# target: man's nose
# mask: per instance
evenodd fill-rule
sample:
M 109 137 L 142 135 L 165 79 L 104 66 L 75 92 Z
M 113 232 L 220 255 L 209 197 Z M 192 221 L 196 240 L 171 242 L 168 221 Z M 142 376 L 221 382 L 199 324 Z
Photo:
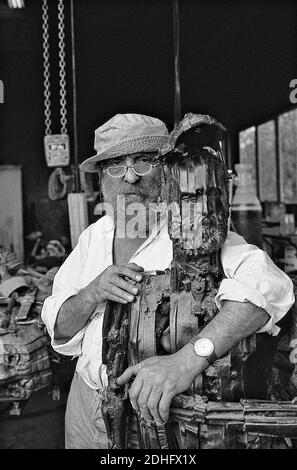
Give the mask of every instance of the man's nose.
M 133 168 L 129 167 L 124 177 L 124 181 L 126 181 L 128 183 L 133 184 L 137 182 L 140 178 L 132 169 Z

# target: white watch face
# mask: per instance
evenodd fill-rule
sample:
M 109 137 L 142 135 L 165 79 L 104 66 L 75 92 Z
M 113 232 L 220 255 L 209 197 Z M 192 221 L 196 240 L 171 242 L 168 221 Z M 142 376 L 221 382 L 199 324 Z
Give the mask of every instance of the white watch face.
M 209 356 L 213 353 L 214 349 L 214 345 L 212 341 L 210 339 L 206 338 L 201 338 L 203 339 L 199 339 L 195 342 L 194 347 L 196 354 L 200 356 L 205 357 Z

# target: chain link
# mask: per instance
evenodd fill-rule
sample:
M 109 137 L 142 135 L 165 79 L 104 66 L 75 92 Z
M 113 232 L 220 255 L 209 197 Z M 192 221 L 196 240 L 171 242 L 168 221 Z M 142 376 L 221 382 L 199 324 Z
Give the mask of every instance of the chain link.
M 48 5 L 47 0 L 42 0 L 42 18 L 43 40 L 43 57 L 44 79 L 44 103 L 45 125 L 45 134 L 50 136 L 51 132 L 51 103 L 50 78 L 49 45 L 49 28 Z
M 61 130 L 61 134 L 67 134 L 67 127 L 66 90 L 66 74 L 65 51 L 65 36 L 64 5 L 64 0 L 58 0 L 58 26 L 59 48 L 59 60 L 60 92 L 60 116 Z
M 59 41 L 58 45 L 59 49 L 59 75 L 60 97 L 60 118 L 61 134 L 67 134 L 67 125 L 66 76 L 65 47 L 64 0 L 58 0 L 58 37 Z M 44 103 L 45 125 L 45 135 L 51 135 L 51 102 L 50 79 L 50 63 L 49 40 L 49 23 L 48 0 L 42 0 L 42 18 L 43 40 L 43 57 L 44 79 Z

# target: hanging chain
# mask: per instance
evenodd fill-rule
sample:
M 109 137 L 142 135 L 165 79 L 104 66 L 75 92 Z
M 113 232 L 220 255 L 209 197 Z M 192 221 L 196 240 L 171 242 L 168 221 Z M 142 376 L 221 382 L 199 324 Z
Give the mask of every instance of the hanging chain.
M 44 102 L 45 124 L 45 135 L 51 135 L 51 102 L 50 79 L 50 64 L 49 41 L 49 23 L 48 4 L 48 0 L 42 0 L 42 18 L 43 40 L 43 56 L 44 78 Z M 58 0 L 58 17 L 59 59 L 59 75 L 60 97 L 60 116 L 61 134 L 67 134 L 67 114 L 66 103 L 67 105 L 66 96 L 66 73 L 65 52 L 65 48 L 64 1 L 62 0 Z
M 44 102 L 45 124 L 45 134 L 50 136 L 51 132 L 51 104 L 50 79 L 50 73 L 49 50 L 49 28 L 48 5 L 47 0 L 42 0 L 42 18 L 43 40 L 43 57 L 44 79 Z
M 43 55 L 44 77 L 44 102 L 45 124 L 44 149 L 46 161 L 49 167 L 60 167 L 69 165 L 70 159 L 70 146 L 69 137 L 67 133 L 67 120 L 66 97 L 66 73 L 65 50 L 65 31 L 64 0 L 57 0 L 56 4 L 58 7 L 58 39 L 59 61 L 59 86 L 60 98 L 59 102 L 60 106 L 60 134 L 52 134 L 51 129 L 52 125 L 51 118 L 51 102 L 50 79 L 50 50 L 49 35 L 50 31 L 49 24 L 49 4 L 48 0 L 42 0 L 42 18 L 43 40 Z M 51 197 L 51 191 L 49 191 L 49 197 Z
M 58 0 L 58 24 L 59 50 L 59 58 L 60 94 L 60 116 L 61 130 L 61 134 L 67 134 L 67 120 L 66 97 L 66 74 L 65 51 L 65 30 L 64 11 L 64 0 Z

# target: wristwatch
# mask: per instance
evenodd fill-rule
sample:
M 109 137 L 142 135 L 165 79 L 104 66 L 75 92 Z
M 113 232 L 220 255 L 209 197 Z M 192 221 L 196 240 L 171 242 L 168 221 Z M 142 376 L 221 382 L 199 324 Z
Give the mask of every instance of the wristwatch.
M 190 341 L 193 344 L 196 355 L 204 358 L 208 361 L 210 365 L 217 360 L 217 356 L 215 350 L 215 346 L 213 342 L 210 339 L 206 338 L 200 338 L 198 339 L 194 339 Z

